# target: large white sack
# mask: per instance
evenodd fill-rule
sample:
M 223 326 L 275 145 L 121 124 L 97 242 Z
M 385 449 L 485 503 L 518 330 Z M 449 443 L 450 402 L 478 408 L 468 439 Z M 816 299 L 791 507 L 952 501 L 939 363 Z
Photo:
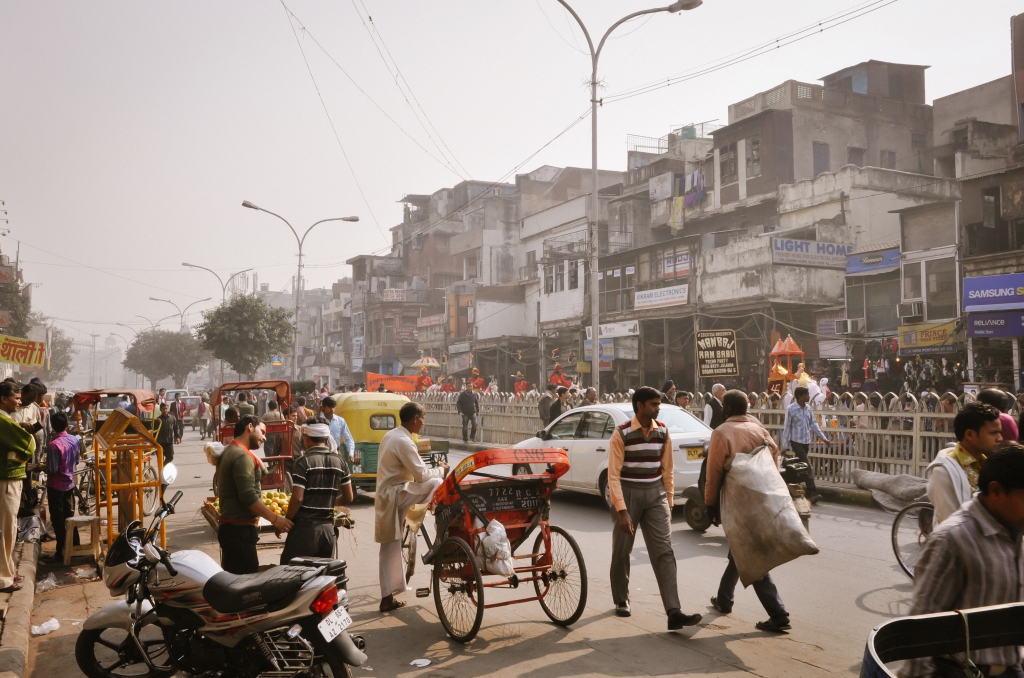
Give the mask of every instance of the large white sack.
M 786 485 L 781 476 L 769 450 L 763 446 L 751 454 L 736 453 L 726 474 L 720 500 L 722 524 L 743 586 L 747 587 L 775 568 L 800 556 L 816 554 L 820 551 L 803 527 Z

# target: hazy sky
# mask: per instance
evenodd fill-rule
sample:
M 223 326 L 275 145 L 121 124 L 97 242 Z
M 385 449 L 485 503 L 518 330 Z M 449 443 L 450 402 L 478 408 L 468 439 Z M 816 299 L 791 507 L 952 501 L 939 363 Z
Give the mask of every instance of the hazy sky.
M 513 170 L 579 116 L 588 107 L 589 58 L 582 35 L 556 1 L 287 0 L 308 33 L 274 0 L 238 2 L 7 2 L 0 3 L 0 198 L 7 203 L 10 233 L 0 244 L 13 259 L 18 238 L 27 282 L 39 282 L 33 304 L 80 340 L 90 333 L 128 332 L 109 323 L 145 326 L 136 313 L 158 320 L 174 310 L 148 297 L 170 298 L 182 305 L 221 293 L 212 275 L 181 268 L 183 260 L 230 272 L 252 267 L 272 289 L 285 289 L 294 273 L 296 244 L 283 222 L 239 206 L 244 198 L 281 214 L 301 230 L 325 217 L 359 215 L 360 224 L 320 225 L 306 240 L 308 286 L 323 286 L 349 273 L 346 258 L 387 248 L 388 229 L 401 219 L 400 198 L 407 193 L 430 193 L 462 179 L 438 160 L 448 153 L 459 174 L 479 180 L 515 179 Z M 992 0 L 967 5 L 949 0 L 773 0 L 707 0 L 698 10 L 635 21 L 620 28 L 602 54 L 603 97 L 664 79 L 744 51 L 854 7 L 878 10 L 738 65 L 603 107 L 599 114 L 601 167 L 622 170 L 627 133 L 659 137 L 685 122 L 727 119 L 727 106 L 789 79 L 811 81 L 867 58 L 927 65 L 927 97 L 931 99 L 1006 75 L 1010 72 L 1009 16 L 1023 9 L 1018 1 Z M 590 166 L 589 120 L 584 120 L 518 169 L 521 174 L 543 164 Z M 577 2 L 574 7 L 597 35 L 626 13 L 652 6 L 638 0 Z M 392 56 L 415 98 L 403 96 L 377 50 Z M 424 131 L 423 114 L 438 132 L 432 140 Z M 332 120 L 351 170 L 332 131 Z

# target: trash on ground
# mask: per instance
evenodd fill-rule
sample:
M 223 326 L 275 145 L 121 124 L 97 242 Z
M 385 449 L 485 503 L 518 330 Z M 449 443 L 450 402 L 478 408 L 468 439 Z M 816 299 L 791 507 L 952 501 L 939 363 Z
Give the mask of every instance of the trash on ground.
M 57 630 L 60 628 L 59 621 L 55 618 L 50 618 L 49 620 L 38 626 L 31 626 L 31 633 L 35 636 L 45 635 Z
M 415 659 L 409 663 L 411 665 L 420 668 L 428 666 L 432 663 L 430 659 L 424 659 Z
M 370 666 L 361 666 L 360 669 L 366 671 L 373 671 L 373 668 Z
M 98 578 L 98 572 L 96 568 L 89 566 L 85 566 L 74 569 L 74 574 L 75 578 L 92 580 Z
M 35 590 L 37 594 L 56 588 L 58 585 L 55 575 L 51 571 L 46 578 L 37 582 Z

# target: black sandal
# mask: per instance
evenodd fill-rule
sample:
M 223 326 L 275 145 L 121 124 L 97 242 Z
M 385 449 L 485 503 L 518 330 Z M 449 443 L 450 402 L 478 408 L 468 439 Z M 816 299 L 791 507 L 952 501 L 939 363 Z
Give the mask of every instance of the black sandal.
M 777 633 L 786 633 L 787 630 L 791 628 L 791 625 L 788 618 L 780 618 L 776 620 L 770 619 L 766 621 L 758 622 L 754 625 L 759 630 Z

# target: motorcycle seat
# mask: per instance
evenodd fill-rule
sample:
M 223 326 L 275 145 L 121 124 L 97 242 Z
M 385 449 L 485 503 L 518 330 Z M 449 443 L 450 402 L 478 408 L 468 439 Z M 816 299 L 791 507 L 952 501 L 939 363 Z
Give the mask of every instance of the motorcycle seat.
M 316 575 L 317 568 L 290 566 L 275 567 L 255 574 L 238 575 L 226 572 L 220 572 L 211 577 L 203 587 L 203 597 L 217 612 L 232 613 L 267 606 L 272 606 L 277 603 L 286 604 L 291 601 L 304 583 Z

